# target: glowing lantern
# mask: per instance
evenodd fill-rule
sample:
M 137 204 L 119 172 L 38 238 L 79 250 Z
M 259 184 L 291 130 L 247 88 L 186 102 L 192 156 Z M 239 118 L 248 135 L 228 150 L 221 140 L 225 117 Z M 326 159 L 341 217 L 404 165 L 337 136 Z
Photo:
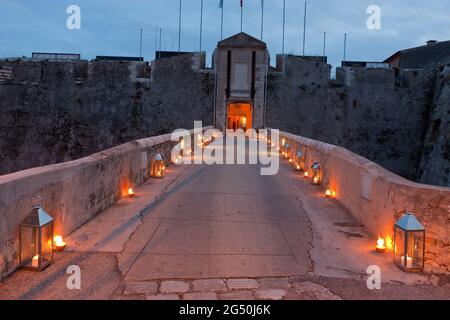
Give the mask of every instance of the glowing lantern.
M 327 189 L 329 190 L 326 190 L 325 195 L 327 198 L 332 198 L 333 195 L 331 190 Z
M 33 209 L 23 221 L 20 225 L 19 246 L 20 246 L 19 261 L 22 268 L 33 271 L 41 271 L 50 265 L 53 260 L 53 234 L 54 224 L 53 219 L 42 207 L 43 198 L 37 196 L 32 198 Z
M 61 235 L 56 235 L 53 240 L 54 248 L 57 251 L 62 251 L 66 248 L 67 244 L 67 243 L 63 241 L 63 239 Z
M 320 185 L 322 182 L 321 172 L 321 168 L 318 162 L 314 162 L 314 163 L 311 168 L 313 172 L 312 176 L 311 183 L 315 185 Z
M 163 178 L 164 176 L 165 171 L 165 167 L 163 158 L 161 154 L 157 154 L 152 162 L 151 167 L 151 176 L 155 178 Z
M 288 143 L 284 145 L 284 157 L 285 159 L 289 159 L 290 157 L 290 150 L 291 148 L 290 143 L 289 145 Z
M 132 188 L 129 188 L 128 191 L 128 197 L 135 197 L 135 194 Z
M 407 212 L 395 223 L 394 230 L 394 260 L 397 266 L 407 272 L 422 271 L 424 267 L 425 245 L 425 229 L 423 226 L 412 213 Z
M 309 178 L 309 175 L 308 171 L 305 171 L 304 174 L 304 178 Z
M 387 249 L 385 245 L 385 240 L 382 238 L 378 237 L 376 248 L 376 251 L 380 253 L 384 253 L 386 250 Z
M 295 167 L 297 171 L 304 171 L 304 155 L 302 151 L 300 150 L 299 150 L 296 155 L 296 162 Z

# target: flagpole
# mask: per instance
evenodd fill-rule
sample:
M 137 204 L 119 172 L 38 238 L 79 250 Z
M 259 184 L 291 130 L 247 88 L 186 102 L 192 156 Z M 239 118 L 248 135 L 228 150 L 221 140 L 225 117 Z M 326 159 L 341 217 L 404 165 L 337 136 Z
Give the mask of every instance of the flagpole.
M 243 0 L 241 0 L 241 32 L 243 32 Z
M 303 35 L 303 48 L 302 53 L 303 51 L 303 56 L 305 56 L 305 52 L 306 36 L 306 26 L 307 10 L 307 3 L 305 0 L 304 13 L 304 18 Z
M 282 41 L 282 54 L 286 53 L 285 52 L 285 27 L 286 9 L 286 0 L 283 0 L 283 24 Z
M 199 52 L 203 51 L 202 50 L 202 39 L 203 23 L 203 6 L 204 2 L 205 1 L 201 0 L 201 9 L 200 26 L 200 44 L 199 49 L 200 47 Z
M 346 54 L 347 38 L 347 33 L 345 33 L 344 36 L 344 54 L 343 61 L 345 64 L 346 58 Z
M 326 60 L 326 32 L 324 32 L 323 47 L 323 62 L 326 63 L 325 58 Z
M 178 45 L 178 53 L 182 52 L 181 51 L 181 29 L 182 13 L 182 0 L 179 0 L 179 28 Z
M 224 5 L 223 0 L 221 0 L 221 40 L 223 40 L 223 28 L 224 12 Z
M 155 41 L 155 61 L 157 58 L 157 53 L 156 53 L 158 50 L 158 39 L 159 27 L 157 26 L 156 25 Z
M 141 27 L 140 32 L 140 58 L 142 61 L 142 42 L 143 34 L 143 30 Z
M 162 45 L 162 28 L 160 28 L 159 31 L 160 36 L 159 37 L 159 50 L 160 54 L 158 55 L 161 55 Z
M 262 3 L 261 19 L 261 40 L 263 40 L 264 23 L 264 0 L 260 0 L 262 1 L 261 5 Z

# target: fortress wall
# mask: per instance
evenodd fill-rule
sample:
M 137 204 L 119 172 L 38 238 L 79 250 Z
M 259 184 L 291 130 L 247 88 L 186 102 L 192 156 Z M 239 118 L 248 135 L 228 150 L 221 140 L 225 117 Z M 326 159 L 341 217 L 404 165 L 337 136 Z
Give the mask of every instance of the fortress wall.
M 192 128 L 194 120 L 202 120 L 206 126 L 213 123 L 214 77 L 211 73 L 193 71 L 191 54 L 168 59 L 158 60 L 154 66 L 154 78 L 137 79 L 136 63 L 115 61 L 88 61 L 70 62 L 46 61 L 0 61 L 0 66 L 13 66 L 13 78 L 0 84 L 0 175 L 35 167 L 77 159 L 111 147 L 141 138 L 169 132 L 178 128 Z
M 420 170 L 420 183 L 437 184 L 445 186 L 450 186 L 450 65 L 441 70 L 438 81 L 435 86 L 435 95 L 433 100 L 432 107 L 428 123 L 421 161 Z
M 432 102 L 435 91 L 436 72 L 429 70 L 403 70 L 397 76 L 394 69 L 337 68 L 337 80 L 319 81 L 315 79 L 308 80 L 303 75 L 313 73 L 315 68 L 318 75 L 322 74 L 324 65 L 319 63 L 307 61 L 291 63 L 288 56 L 286 73 L 272 71 L 269 77 L 267 107 L 267 126 L 344 147 L 408 179 L 418 181 L 421 175 L 420 167 L 424 138 L 427 131 Z M 422 181 L 447 187 L 443 179 L 431 178 Z M 445 160 L 440 151 L 432 155 L 439 164 Z
M 285 137 L 296 150 L 298 145 L 306 146 L 306 165 L 309 169 L 314 161 L 319 161 L 324 174 L 323 186 L 336 191 L 336 199 L 374 235 L 374 240 L 378 236 L 393 239 L 393 225 L 405 211 L 413 212 L 426 229 L 426 272 L 450 273 L 450 188 L 435 187 L 411 182 L 344 148 L 324 143 L 288 133 L 280 132 L 280 139 Z
M 77 160 L 48 166 L 30 169 L 6 175 L 0 176 L 0 279 L 13 271 L 18 267 L 19 257 L 19 225 L 32 209 L 31 197 L 38 194 L 44 198 L 43 208 L 55 219 L 55 234 L 66 236 L 120 199 L 126 196 L 129 188 L 136 188 L 150 178 L 150 171 L 151 163 L 157 153 L 161 153 L 167 166 L 170 164 L 170 157 L 173 146 L 179 142 L 172 142 L 170 134 L 130 142 Z

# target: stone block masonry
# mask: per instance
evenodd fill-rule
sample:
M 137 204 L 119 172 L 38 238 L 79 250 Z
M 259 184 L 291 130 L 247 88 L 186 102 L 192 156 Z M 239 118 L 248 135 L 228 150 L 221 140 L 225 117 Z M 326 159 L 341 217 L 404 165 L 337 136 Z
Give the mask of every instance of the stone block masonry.
M 145 65 L 141 66 L 134 62 L 108 61 L 82 61 L 74 62 L 42 61 L 0 61 L 1 70 L 10 70 L 9 80 L 0 83 L 0 175 L 36 167 L 77 159 L 134 140 L 170 132 L 179 128 L 193 128 L 193 120 L 202 120 L 205 125 L 211 125 L 213 121 L 213 103 L 214 77 L 210 74 L 192 70 L 192 55 L 184 55 L 168 59 L 158 60 L 152 68 L 153 78 L 141 78 L 140 71 Z
M 26 170 L 6 175 L 0 176 L 0 278 L 14 271 L 18 266 L 18 259 L 19 245 L 18 241 L 19 225 L 31 210 L 31 196 L 40 194 L 44 199 L 44 207 L 55 220 L 55 234 L 68 235 L 79 227 L 126 195 L 130 187 L 136 188 L 150 178 L 151 161 L 157 153 L 161 153 L 168 166 L 172 149 L 176 142 L 171 141 L 171 134 L 134 141 L 84 158 L 68 162 Z
M 430 186 L 411 182 L 344 148 L 282 132 L 280 139 L 284 137 L 293 146 L 294 154 L 299 146 L 304 146 L 306 157 L 305 165 L 308 169 L 317 160 L 323 169 L 323 186 L 336 192 L 336 199 L 360 222 L 373 234 L 375 240 L 377 236 L 393 239 L 393 225 L 406 211 L 413 212 L 426 229 L 426 238 L 425 271 L 437 273 L 450 273 L 450 188 Z
M 215 70 L 202 69 L 204 62 L 204 54 L 189 54 L 152 62 L 151 68 L 145 63 L 110 61 L 51 62 L 47 61 L 0 61 L 1 70 L 6 70 L 7 79 L 0 83 L 0 175 L 30 168 L 73 160 L 136 139 L 165 133 L 177 128 L 191 128 L 193 120 L 202 120 L 205 126 L 213 123 Z M 441 186 L 449 186 L 450 180 L 449 140 L 449 65 L 438 70 L 404 70 L 397 72 L 393 69 L 337 68 L 337 80 L 330 80 L 330 66 L 320 62 L 309 61 L 291 55 L 278 55 L 278 69 L 272 68 L 268 75 L 266 108 L 263 120 L 267 126 L 344 147 L 410 180 Z M 217 103 L 217 116 L 224 118 L 225 110 Z M 261 57 L 257 56 L 258 63 L 262 63 Z

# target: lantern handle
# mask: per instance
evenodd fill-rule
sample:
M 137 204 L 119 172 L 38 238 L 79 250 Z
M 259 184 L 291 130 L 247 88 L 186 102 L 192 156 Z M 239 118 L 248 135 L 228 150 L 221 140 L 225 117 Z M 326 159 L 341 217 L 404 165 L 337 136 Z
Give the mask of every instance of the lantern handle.
M 38 196 L 36 195 L 31 197 L 31 202 L 33 207 L 42 207 L 43 202 L 43 198 L 42 196 Z

